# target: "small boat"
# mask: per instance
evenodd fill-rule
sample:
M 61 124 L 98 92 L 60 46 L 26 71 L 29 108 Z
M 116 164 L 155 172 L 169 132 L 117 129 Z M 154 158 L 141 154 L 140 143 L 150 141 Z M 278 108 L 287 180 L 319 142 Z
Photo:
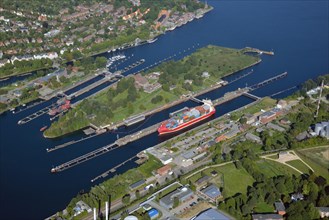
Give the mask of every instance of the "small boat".
M 47 126 L 45 126 L 40 129 L 41 132 L 47 129 Z

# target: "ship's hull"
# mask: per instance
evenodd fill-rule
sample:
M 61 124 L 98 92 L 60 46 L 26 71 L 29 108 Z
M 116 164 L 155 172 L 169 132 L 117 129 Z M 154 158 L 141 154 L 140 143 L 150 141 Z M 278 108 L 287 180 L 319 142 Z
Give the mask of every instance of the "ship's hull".
M 169 134 L 177 132 L 193 125 L 197 123 L 206 119 L 215 114 L 216 110 L 214 108 L 212 111 L 207 114 L 204 115 L 200 117 L 187 122 L 180 125 L 173 129 L 169 129 L 161 125 L 158 130 L 159 135 Z

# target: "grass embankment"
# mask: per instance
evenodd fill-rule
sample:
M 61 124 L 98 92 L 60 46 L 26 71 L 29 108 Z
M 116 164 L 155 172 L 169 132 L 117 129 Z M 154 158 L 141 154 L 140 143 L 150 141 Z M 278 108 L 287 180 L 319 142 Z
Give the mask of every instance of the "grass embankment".
M 310 166 L 314 169 L 315 174 L 319 175 L 325 178 L 329 181 L 329 161 L 328 157 L 329 145 L 328 147 L 311 149 L 299 150 L 295 150 L 296 154 Z
M 298 160 L 293 160 L 286 162 L 286 163 L 294 167 L 305 174 L 309 174 L 310 172 L 310 170 L 302 161 Z
M 291 168 L 283 164 L 276 162 L 263 159 L 258 161 L 255 164 L 257 169 L 261 172 L 267 177 L 270 178 L 275 176 L 286 175 L 290 175 L 294 174 L 294 175 L 298 176 L 301 174 Z
M 192 92 L 198 92 L 208 88 L 212 85 L 216 84 L 222 77 L 245 68 L 259 61 L 258 57 L 243 54 L 240 50 L 213 46 L 208 46 L 201 49 L 179 61 L 170 61 L 162 64 L 147 73 L 157 71 L 161 73 L 160 77 L 158 81 L 162 86 L 162 88 L 150 94 L 137 89 L 136 93 L 131 92 L 132 88 L 128 86 L 118 92 L 114 91 L 114 95 L 108 92 L 104 92 L 94 97 L 89 98 L 80 104 L 73 110 L 70 116 L 66 115 L 53 124 L 44 134 L 48 137 L 57 137 L 85 127 L 90 123 L 100 126 L 102 126 L 117 122 L 132 115 L 151 110 L 164 105 L 173 101 L 179 99 L 180 95 Z M 209 78 L 202 77 L 203 72 L 209 72 Z M 171 85 L 177 86 L 173 91 L 168 90 Z M 191 80 L 193 84 L 185 83 L 185 80 Z M 132 98 L 132 94 L 136 95 L 136 98 Z M 158 98 L 155 102 L 151 100 Z

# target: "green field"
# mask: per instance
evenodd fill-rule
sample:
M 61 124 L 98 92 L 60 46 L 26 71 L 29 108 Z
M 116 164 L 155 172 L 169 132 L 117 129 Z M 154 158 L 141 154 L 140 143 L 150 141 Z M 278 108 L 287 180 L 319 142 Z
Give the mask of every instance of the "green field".
M 254 212 L 257 213 L 270 213 L 274 211 L 274 209 L 273 205 L 270 205 L 265 202 L 259 202 L 258 204 L 257 202 L 255 209 L 254 207 Z
M 278 159 L 278 154 L 272 156 L 268 156 L 268 158 L 274 159 Z
M 310 149 L 299 151 L 295 151 L 300 158 L 302 159 L 310 166 L 314 169 L 315 174 L 319 175 L 325 178 L 329 181 L 329 162 L 326 163 L 328 164 L 324 164 L 321 162 L 321 158 L 316 158 L 315 155 L 317 153 L 313 153 L 319 150 L 319 148 L 316 149 Z M 311 151 L 313 150 L 315 151 L 313 152 Z
M 221 167 L 210 168 L 208 169 L 203 171 L 205 175 L 211 176 L 211 172 L 214 170 L 218 172 L 218 175 L 209 181 L 219 186 L 223 186 L 224 192 L 225 197 L 229 197 L 234 195 L 237 193 L 246 193 L 247 191 L 247 187 L 252 185 L 254 181 L 254 179 L 249 175 L 245 169 L 236 169 L 235 165 L 232 163 L 233 164 L 228 164 Z M 201 177 L 201 176 L 200 172 L 190 178 L 191 182 L 193 183 Z
M 286 163 L 290 165 L 291 165 L 302 172 L 306 174 L 309 174 L 310 169 L 301 161 L 299 160 L 294 160 L 286 162 Z
M 281 175 L 290 175 L 294 174 L 298 176 L 301 174 L 287 166 L 274 161 L 267 160 L 263 159 L 264 160 L 260 160 L 255 163 L 256 164 L 256 168 L 265 175 L 265 176 L 270 178 L 271 177 Z

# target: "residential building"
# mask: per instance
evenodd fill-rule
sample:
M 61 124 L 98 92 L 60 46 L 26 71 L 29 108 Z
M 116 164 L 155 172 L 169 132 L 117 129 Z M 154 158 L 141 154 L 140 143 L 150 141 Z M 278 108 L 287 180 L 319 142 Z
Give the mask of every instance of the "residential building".
M 76 216 L 83 212 L 85 209 L 88 213 L 92 212 L 92 209 L 85 203 L 81 200 L 77 202 L 75 207 L 73 209 L 75 213 L 74 212 L 74 216 Z
M 276 117 L 276 113 L 272 111 L 267 111 L 269 112 L 265 112 L 259 116 L 258 117 L 259 121 L 263 124 L 265 124 L 275 119 Z
M 272 123 L 268 123 L 266 126 L 267 128 L 275 130 L 280 132 L 284 132 L 285 130 L 285 129 L 277 125 Z
M 296 201 L 303 200 L 304 198 L 303 194 L 301 193 L 295 193 L 291 195 L 291 200 Z
M 172 162 L 173 160 L 173 158 L 167 155 L 166 155 L 162 157 L 161 156 L 160 161 L 165 165 L 166 165 Z
M 143 76 L 141 74 L 137 74 L 132 77 L 135 79 L 135 85 L 137 88 L 141 88 L 141 87 L 143 88 L 149 85 L 149 83 L 147 79 Z
M 248 124 L 248 125 L 253 123 L 256 122 L 256 118 L 257 118 L 255 115 L 251 114 L 247 114 L 243 116 L 245 117 L 243 118 L 246 118 L 247 122 L 246 120 L 246 124 Z
M 0 67 L 1 67 L 7 64 L 8 62 L 10 65 L 10 60 L 8 59 L 2 59 L 4 60 L 0 60 Z
M 318 210 L 321 218 L 329 217 L 329 207 L 316 207 Z
M 168 164 L 162 167 L 157 170 L 157 174 L 159 174 L 161 176 L 165 175 L 169 172 L 171 171 L 171 166 Z
M 278 214 L 282 216 L 286 214 L 285 207 L 282 201 L 279 201 L 274 203 L 275 207 L 275 209 L 277 213 Z
M 159 200 L 161 201 L 159 202 L 162 207 L 169 209 L 173 208 L 174 198 L 177 197 L 179 201 L 180 202 L 184 202 L 190 199 L 193 195 L 194 194 L 192 190 L 186 187 L 181 187 L 168 194 Z
M 203 185 L 205 185 L 210 178 L 208 175 L 204 175 L 206 176 L 203 176 L 196 181 L 195 184 L 196 185 L 200 187 Z
M 210 76 L 208 72 L 203 72 L 202 75 L 203 78 L 209 78 L 209 76 Z
M 280 109 L 288 107 L 287 106 L 287 101 L 283 100 L 279 100 L 277 104 L 277 108 L 281 108 Z
M 262 142 L 260 138 L 260 137 L 257 136 L 251 133 L 247 133 L 245 136 L 246 139 L 257 143 L 262 144 Z

